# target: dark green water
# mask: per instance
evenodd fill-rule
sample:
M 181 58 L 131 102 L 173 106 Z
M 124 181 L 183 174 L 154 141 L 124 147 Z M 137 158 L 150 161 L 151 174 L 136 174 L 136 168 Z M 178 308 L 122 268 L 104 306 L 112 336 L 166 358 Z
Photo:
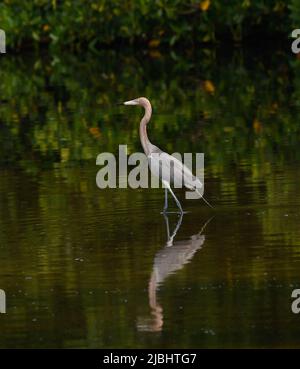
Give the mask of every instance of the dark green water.
M 300 317 L 291 312 L 291 292 L 300 286 L 300 157 L 299 62 L 287 52 L 273 51 L 268 53 L 236 51 L 229 56 L 205 49 L 198 53 L 120 52 L 106 51 L 96 56 L 57 56 L 25 55 L 21 57 L 1 56 L 0 64 L 0 288 L 6 291 L 8 313 L 0 315 L 0 347 L 144 347 L 167 348 L 224 347 L 300 347 Z M 205 196 L 215 206 L 213 211 L 200 200 L 185 200 L 182 190 L 176 191 L 186 211 L 172 246 L 167 247 L 166 219 L 160 214 L 164 199 L 162 189 L 120 189 L 100 190 L 96 185 L 96 156 L 103 151 L 118 153 L 118 144 L 128 144 L 129 152 L 140 151 L 138 124 L 142 112 L 137 108 L 115 106 L 116 102 L 141 96 L 150 97 L 155 111 L 148 130 L 152 141 L 168 152 L 205 152 Z M 171 234 L 179 219 L 173 213 L 168 219 Z M 210 218 L 202 233 L 198 234 Z

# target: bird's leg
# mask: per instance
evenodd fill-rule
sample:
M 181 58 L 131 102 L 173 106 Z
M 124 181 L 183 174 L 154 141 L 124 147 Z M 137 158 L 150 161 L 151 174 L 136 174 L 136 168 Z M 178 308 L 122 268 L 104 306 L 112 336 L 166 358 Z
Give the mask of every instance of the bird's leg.
M 172 190 L 171 187 L 168 187 L 168 188 L 170 191 L 173 197 L 174 198 L 177 205 L 180 210 L 181 214 L 183 213 L 183 210 L 181 205 L 179 201 Z
M 165 189 L 165 202 L 164 206 L 163 213 L 167 213 L 166 212 L 168 208 L 168 191 L 166 186 Z

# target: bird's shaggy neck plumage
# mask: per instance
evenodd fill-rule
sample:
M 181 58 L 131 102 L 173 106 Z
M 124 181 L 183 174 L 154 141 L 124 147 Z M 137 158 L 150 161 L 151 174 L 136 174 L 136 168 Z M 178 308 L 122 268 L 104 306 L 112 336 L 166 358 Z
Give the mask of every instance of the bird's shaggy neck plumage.
M 140 123 L 140 126 L 139 131 L 141 143 L 143 147 L 144 151 L 147 156 L 151 153 L 149 149 L 151 145 L 151 143 L 148 137 L 147 132 L 147 125 L 151 118 L 152 112 L 152 108 L 149 100 L 145 98 L 139 98 L 139 105 L 140 105 L 145 109 L 145 113 Z

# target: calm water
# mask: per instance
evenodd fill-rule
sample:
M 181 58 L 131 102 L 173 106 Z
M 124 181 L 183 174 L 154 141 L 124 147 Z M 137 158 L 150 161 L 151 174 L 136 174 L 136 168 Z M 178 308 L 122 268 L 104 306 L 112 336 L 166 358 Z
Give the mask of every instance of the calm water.
M 265 54 L 238 50 L 229 55 L 205 49 L 197 54 L 186 52 L 165 54 L 155 51 L 148 53 L 106 51 L 98 55 L 70 56 L 25 55 L 21 57 L 3 56 L 0 60 L 0 288 L 7 292 L 7 314 L 0 314 L 0 347 L 129 347 L 180 348 L 211 347 L 300 347 L 300 317 L 291 312 L 291 290 L 300 287 L 300 157 L 299 62 L 281 50 Z M 185 200 L 183 191 L 176 191 L 187 213 L 182 220 L 174 213 L 164 218 L 160 213 L 164 199 L 162 189 L 127 189 L 101 190 L 96 187 L 95 178 L 99 168 L 95 163 L 97 154 L 106 151 L 117 153 L 119 144 L 128 144 L 128 152 L 141 151 L 138 135 L 139 108 L 115 107 L 115 102 L 140 96 L 147 96 L 153 101 L 154 115 L 148 132 L 152 141 L 166 151 L 204 152 L 206 161 L 205 188 L 206 197 L 214 206 L 214 211 L 198 200 Z M 174 244 L 168 242 L 167 230 Z

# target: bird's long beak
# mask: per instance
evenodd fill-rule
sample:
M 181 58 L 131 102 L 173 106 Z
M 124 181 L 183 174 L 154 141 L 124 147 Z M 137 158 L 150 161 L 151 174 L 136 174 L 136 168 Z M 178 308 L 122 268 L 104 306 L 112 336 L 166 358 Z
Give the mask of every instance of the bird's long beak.
M 124 105 L 138 105 L 138 102 L 135 100 L 132 100 L 124 102 Z

